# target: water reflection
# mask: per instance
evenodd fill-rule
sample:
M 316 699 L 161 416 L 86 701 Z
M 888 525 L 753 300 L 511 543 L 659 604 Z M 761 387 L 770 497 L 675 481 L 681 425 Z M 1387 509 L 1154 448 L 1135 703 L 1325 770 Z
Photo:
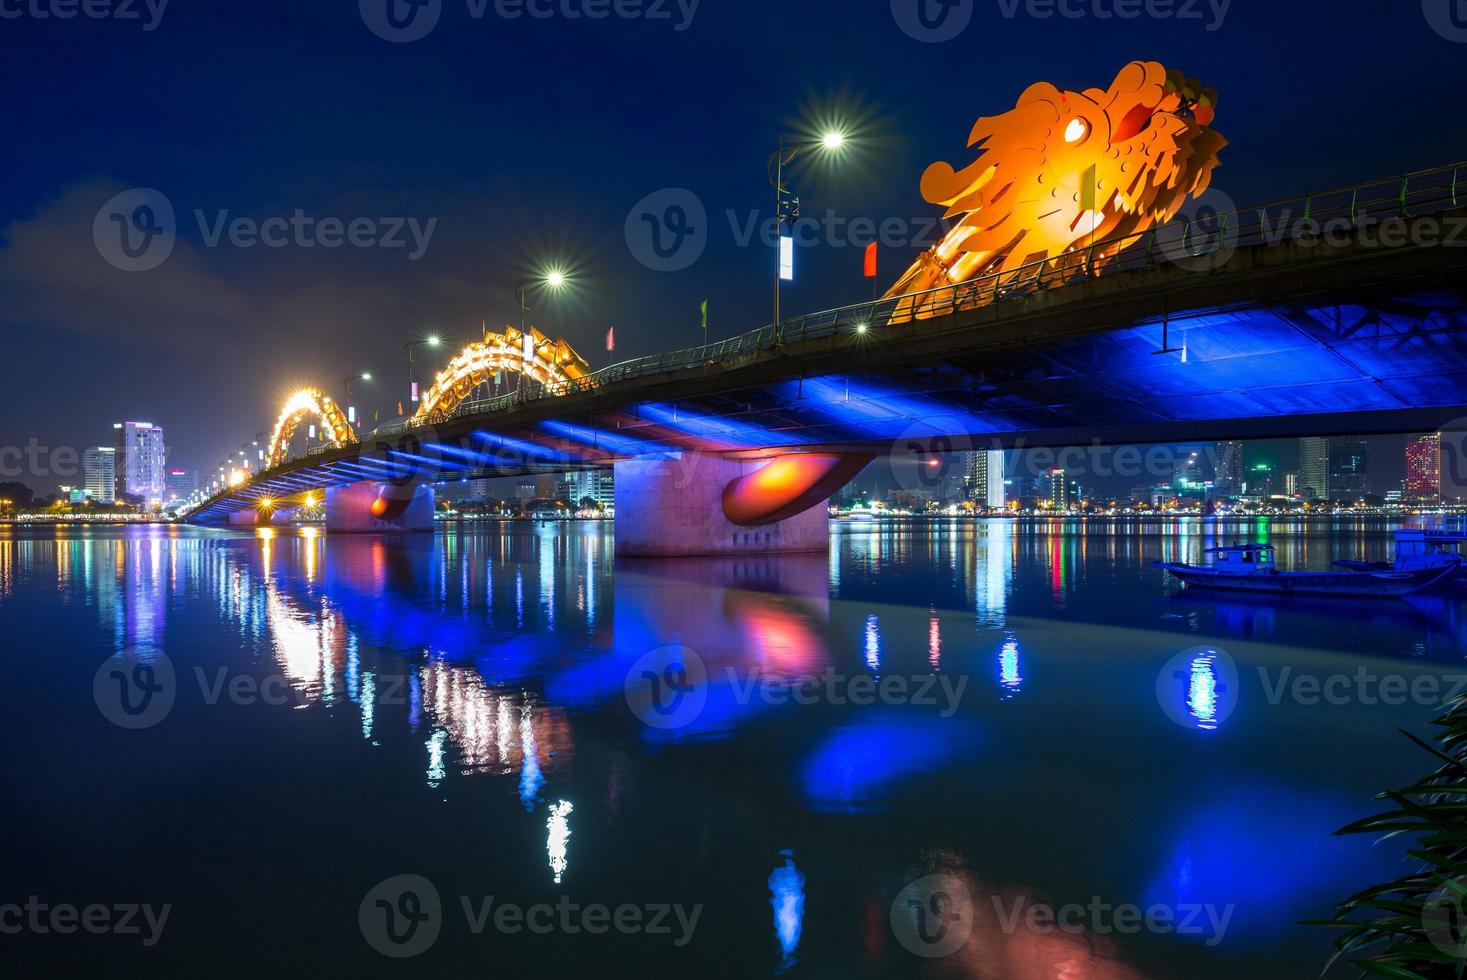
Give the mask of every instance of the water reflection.
M 805 907 L 805 876 L 797 868 L 793 860 L 793 853 L 787 850 L 780 853 L 785 863 L 772 871 L 768 879 L 775 932 L 781 955 L 777 973 L 785 972 L 797 963 L 797 953 L 802 933 Z
M 548 831 L 547 850 L 555 884 L 561 884 L 563 876 L 568 866 L 567 852 L 569 839 L 571 835 L 568 818 L 574 808 L 570 802 L 561 800 L 551 806 L 547 823 Z
M 999 679 L 1003 692 L 1003 699 L 1008 700 L 1013 698 L 1022 690 L 1023 682 L 1020 667 L 1020 652 L 1017 638 L 1011 633 L 1007 633 L 999 652 Z
M 0 612 L 13 617 L 38 600 L 88 656 L 130 647 L 165 647 L 187 677 L 199 656 L 284 679 L 299 697 L 286 708 L 189 716 L 186 697 L 159 736 L 167 750 L 236 725 L 291 732 L 291 752 L 329 755 L 346 823 L 363 798 L 390 799 L 396 818 L 455 830 L 455 858 L 503 874 L 479 838 L 512 841 L 528 856 L 517 888 L 592 886 L 610 896 L 668 894 L 672 877 L 655 877 L 672 847 L 709 896 L 740 895 L 762 910 L 739 942 L 778 968 L 909 975 L 921 966 L 893 944 L 884 897 L 894 870 L 933 849 L 981 895 L 1101 895 L 1119 901 L 1239 901 L 1242 934 L 1269 934 L 1291 967 L 1314 965 L 1312 940 L 1291 926 L 1375 878 L 1374 856 L 1330 837 L 1398 772 L 1394 730 L 1414 724 L 1407 710 L 1308 711 L 1247 701 L 1246 724 L 1224 722 L 1242 695 L 1214 651 L 1230 650 L 1250 683 L 1254 667 L 1318 656 L 1371 664 L 1463 660 L 1467 622 L 1460 599 L 1439 596 L 1382 606 L 1243 603 L 1168 596 L 1148 563 L 1164 554 L 1187 555 L 1244 529 L 1102 527 L 1066 521 L 836 529 L 830 557 L 615 563 L 609 528 L 561 526 L 396 540 L 336 537 L 281 528 L 256 536 L 169 531 L 0 538 Z M 1131 939 L 1083 940 L 985 928 L 947 965 L 959 975 L 1002 978 L 1204 976 L 1183 953 L 1153 952 L 1165 969 L 1135 967 Z M 665 732 L 640 724 L 626 706 L 626 673 L 642 655 L 669 644 L 696 651 L 707 668 L 706 707 L 684 727 Z M 756 685 L 826 677 L 972 681 L 950 711 L 909 703 L 772 702 Z M 1387 529 L 1333 541 L 1274 526 L 1269 533 L 1288 563 L 1385 556 Z M 231 765 L 250 767 L 249 795 L 270 796 L 282 761 L 266 747 Z M 1216 955 L 1225 968 L 1269 962 L 1275 951 L 1228 945 Z M 1163 707 L 1182 728 L 1157 719 L 1158 668 L 1181 648 L 1190 652 L 1167 679 Z M 26 772 L 46 799 L 78 761 Z M 1088 818 L 1056 832 L 1049 818 L 1083 806 Z M 67 687 L 32 711 L 76 700 Z M 1165 772 L 1203 773 L 1204 779 L 1160 780 Z

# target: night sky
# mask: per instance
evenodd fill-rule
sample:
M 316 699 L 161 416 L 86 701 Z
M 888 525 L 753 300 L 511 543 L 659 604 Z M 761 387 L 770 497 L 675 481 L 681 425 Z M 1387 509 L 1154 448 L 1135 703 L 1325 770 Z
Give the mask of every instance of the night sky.
M 765 162 L 781 132 L 807 132 L 827 119 L 853 127 L 853 150 L 836 164 L 799 173 L 805 214 L 918 222 L 937 214 L 917 193 L 921 171 L 935 159 L 967 164 L 966 136 L 976 117 L 1006 110 L 1029 83 L 1046 79 L 1067 88 L 1105 87 L 1128 60 L 1157 59 L 1220 90 L 1217 129 L 1231 140 L 1214 184 L 1241 205 L 1438 165 L 1465 157 L 1459 112 L 1467 45 L 1435 29 L 1418 0 L 1234 0 L 1218 25 L 1216 5 L 1197 4 L 1195 19 L 1119 19 L 1056 17 L 1004 16 L 1012 0 L 976 0 L 969 27 L 948 43 L 924 43 L 905 33 L 888 0 L 707 0 L 662 6 L 667 18 L 567 19 L 585 0 L 556 0 L 551 19 L 472 17 L 470 0 L 444 0 L 437 28 L 415 43 L 389 43 L 370 31 L 355 0 L 172 0 L 152 30 L 143 0 L 132 5 L 141 20 L 36 18 L 54 0 L 0 0 L 0 141 L 6 160 L 0 191 L 0 320 L 8 382 L 0 446 L 109 444 L 112 421 L 134 417 L 166 426 L 174 466 L 203 470 L 269 425 L 285 392 L 308 381 L 339 392 L 343 376 L 371 370 L 379 382 L 355 401 L 388 414 L 407 387 L 403 342 L 436 331 L 461 340 L 516 320 L 515 281 L 549 265 L 567 268 L 576 286 L 533 316 L 545 333 L 565 336 L 593 365 L 700 342 L 698 303 L 711 299 L 713 338 L 755 328 L 771 319 L 771 253 L 758 238 L 740 245 L 741 226 L 771 217 Z M 290 217 L 299 209 L 312 218 L 437 220 L 424 255 L 411 261 L 409 248 L 210 247 L 197 219 Z M 179 240 L 166 262 L 132 274 L 108 265 L 93 242 L 93 221 L 104 201 L 127 188 L 157 188 L 177 211 Z M 706 251 L 687 269 L 658 273 L 639 261 L 623 232 L 634 204 L 668 187 L 692 190 L 708 212 Z M 800 250 L 798 280 L 784 295 L 787 315 L 869 299 L 859 247 L 843 238 Z M 916 248 L 884 250 L 882 284 L 897 276 Z M 68 481 L 27 474 L 38 491 Z M 617 353 L 604 351 L 607 326 L 616 326 Z

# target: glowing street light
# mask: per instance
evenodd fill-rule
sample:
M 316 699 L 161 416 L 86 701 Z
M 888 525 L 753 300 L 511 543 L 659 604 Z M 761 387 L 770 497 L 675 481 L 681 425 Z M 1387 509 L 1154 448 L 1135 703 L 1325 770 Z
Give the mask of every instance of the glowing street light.
M 369 371 L 345 378 L 343 382 L 348 406 L 347 411 L 348 422 L 354 426 L 357 422 L 355 406 L 351 404 L 351 397 L 354 384 L 358 381 L 370 382 L 373 376 Z
M 553 267 L 538 277 L 522 280 L 514 287 L 521 314 L 520 324 L 521 344 L 521 372 L 516 381 L 516 391 L 518 391 L 524 375 L 528 360 L 532 353 L 531 342 L 527 335 L 526 317 L 529 307 L 527 302 L 529 290 L 534 287 L 545 288 L 558 293 L 570 285 L 569 277 L 561 268 Z
M 833 155 L 843 151 L 849 138 L 843 131 L 831 129 L 815 140 L 803 140 L 787 142 L 787 138 L 781 134 L 776 151 L 769 157 L 767 168 L 769 179 L 776 191 L 776 261 L 774 323 L 777 327 L 781 319 L 780 294 L 782 281 L 794 279 L 794 249 L 793 228 L 800 215 L 800 199 L 790 193 L 783 181 L 783 170 L 805 149 L 817 149 Z M 791 234 L 786 237 L 784 229 L 786 223 L 790 224 Z
M 438 348 L 442 342 L 440 335 L 432 334 L 423 339 L 411 341 L 403 346 L 407 355 L 410 392 L 410 399 L 414 404 L 419 400 L 414 375 L 415 352 L 419 347 Z M 370 380 L 369 376 L 363 380 Z

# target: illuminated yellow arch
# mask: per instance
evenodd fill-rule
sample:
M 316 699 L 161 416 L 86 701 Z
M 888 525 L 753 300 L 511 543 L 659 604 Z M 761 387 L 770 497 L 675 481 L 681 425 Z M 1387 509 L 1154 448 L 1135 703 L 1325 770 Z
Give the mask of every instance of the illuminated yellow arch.
M 561 382 L 586 377 L 591 368 L 563 339 L 551 340 L 534 328 L 530 328 L 527 351 L 524 333 L 507 326 L 503 334 L 488 333 L 484 340 L 468 345 L 436 377 L 434 383 L 422 397 L 417 417 L 450 412 L 479 386 L 491 380 L 501 371 L 517 372 L 537 382 Z
M 297 391 L 285 402 L 270 440 L 267 455 L 270 465 L 275 466 L 286 462 L 291 442 L 301 420 L 312 416 L 320 421 L 322 430 L 337 447 L 356 443 L 356 436 L 345 414 L 330 397 L 317 387 L 307 387 Z

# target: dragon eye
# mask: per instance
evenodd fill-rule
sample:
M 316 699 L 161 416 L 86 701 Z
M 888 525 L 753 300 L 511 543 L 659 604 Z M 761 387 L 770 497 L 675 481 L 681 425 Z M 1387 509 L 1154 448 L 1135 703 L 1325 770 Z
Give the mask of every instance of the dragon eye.
M 1064 135 L 1065 142 L 1069 144 L 1075 144 L 1081 141 L 1088 135 L 1089 130 L 1089 126 L 1083 119 L 1076 117 L 1071 120 L 1065 130 Z

